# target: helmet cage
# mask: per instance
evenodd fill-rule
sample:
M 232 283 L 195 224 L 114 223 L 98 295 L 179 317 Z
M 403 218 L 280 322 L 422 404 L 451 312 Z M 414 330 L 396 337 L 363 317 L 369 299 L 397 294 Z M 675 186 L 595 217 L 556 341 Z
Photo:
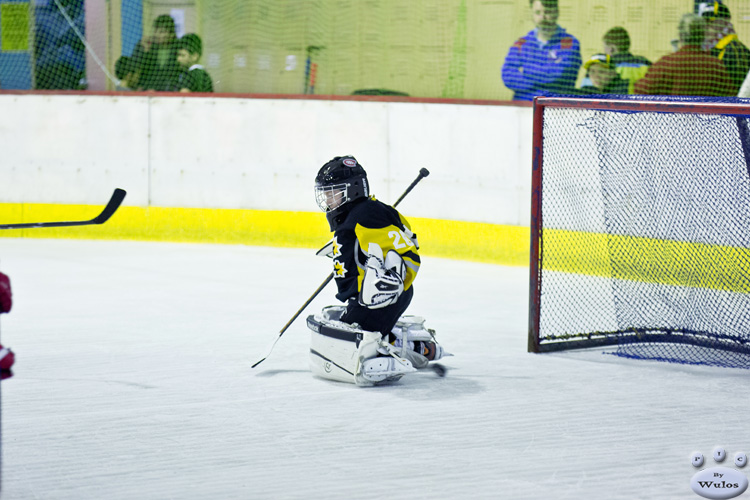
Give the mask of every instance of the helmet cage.
M 329 212 L 338 208 L 350 201 L 349 196 L 350 183 L 340 183 L 342 184 L 329 185 L 315 186 L 315 195 L 317 204 L 323 212 Z

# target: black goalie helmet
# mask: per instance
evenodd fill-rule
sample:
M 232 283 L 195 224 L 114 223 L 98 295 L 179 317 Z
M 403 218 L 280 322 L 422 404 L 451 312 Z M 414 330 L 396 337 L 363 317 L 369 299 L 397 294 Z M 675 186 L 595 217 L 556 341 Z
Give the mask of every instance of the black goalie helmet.
M 369 197 L 369 187 L 365 170 L 352 155 L 334 158 L 321 167 L 315 179 L 315 195 L 318 206 L 325 212 L 332 212 L 355 200 Z

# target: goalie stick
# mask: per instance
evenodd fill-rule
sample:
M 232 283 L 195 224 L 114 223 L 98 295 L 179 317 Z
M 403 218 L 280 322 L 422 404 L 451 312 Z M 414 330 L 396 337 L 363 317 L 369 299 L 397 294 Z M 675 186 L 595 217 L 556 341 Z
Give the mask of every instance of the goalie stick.
M 332 271 L 325 280 L 307 300 L 302 306 L 282 328 L 265 356 L 251 366 L 251 368 L 255 368 L 269 356 L 280 338 L 288 328 L 304 310 L 330 282 L 334 279 L 334 274 Z M 394 209 L 400 203 L 423 178 L 429 176 L 429 171 L 425 168 L 421 168 L 417 177 L 397 200 L 393 205 Z M 317 252 L 318 255 L 329 245 L 327 245 Z
M 0 224 L 0 229 L 16 229 L 31 228 L 60 227 L 89 225 L 102 224 L 108 220 L 115 212 L 119 207 L 126 195 L 126 191 L 116 187 L 109 201 L 100 214 L 94 218 L 89 220 L 79 221 L 46 222 L 30 223 Z

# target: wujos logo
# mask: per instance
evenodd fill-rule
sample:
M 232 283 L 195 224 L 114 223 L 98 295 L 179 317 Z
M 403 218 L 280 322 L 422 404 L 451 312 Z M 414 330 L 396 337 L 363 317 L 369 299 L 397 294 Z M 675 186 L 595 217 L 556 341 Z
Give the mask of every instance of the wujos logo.
M 710 467 L 696 473 L 691 480 L 691 488 L 697 494 L 705 498 L 714 499 L 730 499 L 742 494 L 748 487 L 748 480 L 746 476 L 737 470 L 725 467 Z

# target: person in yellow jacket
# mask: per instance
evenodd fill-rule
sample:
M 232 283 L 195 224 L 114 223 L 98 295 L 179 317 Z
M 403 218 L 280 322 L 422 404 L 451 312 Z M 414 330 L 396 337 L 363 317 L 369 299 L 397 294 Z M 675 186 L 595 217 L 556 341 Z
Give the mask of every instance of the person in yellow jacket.
M 704 48 L 724 64 L 731 77 L 734 87 L 733 95 L 737 95 L 750 69 L 750 50 L 739 39 L 731 21 L 731 14 L 727 6 L 720 1 L 702 2 L 696 6 L 698 14 L 707 21 L 707 29 Z
M 637 81 L 644 77 L 652 63 L 646 57 L 634 55 L 630 52 L 631 41 L 628 33 L 624 28 L 617 26 L 607 31 L 603 37 L 604 50 L 606 54 L 610 55 L 617 72 L 622 79 L 628 81 L 628 93 L 634 93 L 634 86 Z

